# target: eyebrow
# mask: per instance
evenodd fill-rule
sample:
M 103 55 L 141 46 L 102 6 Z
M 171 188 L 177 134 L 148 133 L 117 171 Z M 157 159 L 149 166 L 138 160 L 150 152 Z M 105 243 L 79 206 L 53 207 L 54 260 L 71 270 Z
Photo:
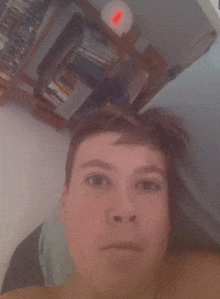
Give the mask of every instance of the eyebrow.
M 80 165 L 80 169 L 84 169 L 88 167 L 99 167 L 106 170 L 115 171 L 117 170 L 117 168 L 105 162 L 98 159 L 92 159 Z M 139 167 L 134 171 L 135 174 L 150 173 L 158 173 L 164 177 L 165 179 L 166 177 L 164 171 L 157 166 L 153 164 L 152 165 L 148 165 Z

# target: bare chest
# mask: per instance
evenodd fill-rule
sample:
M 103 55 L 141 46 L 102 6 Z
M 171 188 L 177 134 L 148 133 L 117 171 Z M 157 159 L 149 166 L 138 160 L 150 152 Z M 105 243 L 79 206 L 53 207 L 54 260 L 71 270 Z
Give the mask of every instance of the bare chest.
M 215 299 L 220 298 L 220 257 L 215 258 L 211 255 L 207 255 L 194 253 L 185 253 L 181 254 L 177 253 L 170 256 L 164 264 L 158 279 L 158 290 L 156 299 Z M 49 294 L 46 299 L 71 299 L 69 298 L 64 298 L 62 294 L 63 287 L 56 286 L 47 289 Z

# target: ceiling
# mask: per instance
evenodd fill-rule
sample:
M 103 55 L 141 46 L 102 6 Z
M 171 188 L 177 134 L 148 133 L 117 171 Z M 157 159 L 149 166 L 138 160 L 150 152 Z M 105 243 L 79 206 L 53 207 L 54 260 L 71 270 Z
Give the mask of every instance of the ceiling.
M 209 1 L 210 0 L 168 0 L 164 1 L 158 0 L 124 0 L 133 12 L 134 21 L 141 29 L 142 35 L 135 44 L 135 48 L 140 52 L 146 49 L 147 46 L 151 44 L 164 58 L 167 61 L 169 69 L 176 68 L 177 73 L 185 69 L 208 51 L 210 47 L 215 41 L 220 32 L 220 20 L 215 10 Z M 100 13 L 105 4 L 109 2 L 108 0 L 88 0 Z

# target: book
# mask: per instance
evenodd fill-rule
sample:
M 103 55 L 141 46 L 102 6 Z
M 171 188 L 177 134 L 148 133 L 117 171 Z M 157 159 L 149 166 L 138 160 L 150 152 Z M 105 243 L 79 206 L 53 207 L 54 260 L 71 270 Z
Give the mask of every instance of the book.
M 112 63 L 108 60 L 104 59 L 96 54 L 97 53 L 92 53 L 92 52 L 84 48 L 83 51 L 83 52 L 87 57 L 91 57 L 92 58 L 96 61 L 97 61 L 102 64 L 105 65 L 109 65 Z
M 70 97 L 77 85 L 79 79 L 70 71 L 70 70 L 66 69 L 58 76 L 58 78 L 53 81 L 50 82 L 44 95 L 47 99 L 58 107 L 61 107 L 65 102 L 69 101 Z
M 95 55 L 95 54 L 99 57 L 106 61 L 109 61 L 110 64 L 113 61 L 118 60 L 118 56 L 117 49 L 113 43 L 111 42 L 108 43 L 108 45 L 94 38 L 94 32 L 93 32 L 89 30 L 85 30 L 84 37 L 82 42 L 81 47 L 84 48 L 88 51 Z
M 56 85 L 59 81 L 60 82 L 62 86 L 63 85 L 70 89 L 71 91 L 74 90 L 75 87 L 78 81 L 78 78 L 72 74 L 72 72 L 67 69 L 64 71 L 63 71 L 55 81 Z
M 103 78 L 104 78 L 106 74 L 105 75 L 106 70 L 102 67 L 101 67 L 78 54 L 77 54 L 71 64 L 69 64 L 68 69 L 76 75 L 80 80 L 85 82 L 86 83 L 90 86 L 94 87 L 97 83 L 99 81 Z
M 118 56 L 113 54 L 107 47 L 105 48 L 100 47 L 97 45 L 92 46 L 92 44 L 90 43 L 85 43 L 80 46 L 85 49 L 94 55 L 95 55 L 101 58 L 106 61 L 110 62 L 111 63 L 113 61 L 118 60 Z
M 56 106 L 60 106 L 63 102 L 62 100 L 52 93 L 46 92 L 44 92 L 43 97 L 45 97 L 50 102 Z
M 84 51 L 84 49 L 80 48 L 79 47 L 78 52 L 82 57 L 83 57 L 89 60 L 94 63 L 95 63 L 99 66 L 103 68 L 106 68 L 106 64 L 104 64 L 98 60 L 96 58 L 86 54 Z
M 68 85 L 59 80 L 58 81 L 57 79 L 56 84 L 62 91 L 63 92 L 68 96 L 71 94 L 72 90 Z
M 56 114 L 67 120 L 69 120 L 72 116 L 80 107 L 86 100 L 91 93 L 92 93 L 93 89 L 92 89 L 87 85 L 81 81 L 79 80 L 74 90 L 70 96 L 68 101 L 56 108 Z
M 73 91 L 77 82 L 77 80 L 75 76 L 68 70 L 64 70 L 55 81 L 50 82 L 50 83 L 48 86 L 48 90 L 50 94 L 50 97 L 52 94 L 52 98 L 51 100 L 55 101 L 56 105 L 58 104 L 60 105 L 65 102 L 69 99 L 69 97 Z M 57 101 L 58 98 L 59 104 Z M 53 97 L 55 96 L 56 98 Z
M 65 102 L 67 99 L 68 101 L 68 96 L 57 84 L 52 81 L 48 86 L 50 89 L 56 93 L 58 97 L 59 97 Z

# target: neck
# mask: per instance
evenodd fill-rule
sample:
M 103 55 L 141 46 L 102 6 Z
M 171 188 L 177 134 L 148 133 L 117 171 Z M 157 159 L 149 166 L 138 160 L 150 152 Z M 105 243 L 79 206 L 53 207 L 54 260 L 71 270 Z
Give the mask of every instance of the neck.
M 123 284 L 119 285 L 109 286 L 104 289 L 100 290 L 99 286 L 95 287 L 90 284 L 79 276 L 76 276 L 73 281 L 63 286 L 62 293 L 62 299 L 93 299 L 124 299 L 156 299 L 157 286 L 156 279 L 154 279 L 146 284 L 146 280 L 143 282 L 139 282 L 135 285 L 131 283 L 130 286 L 123 287 Z M 99 291 L 96 290 L 99 289 Z

